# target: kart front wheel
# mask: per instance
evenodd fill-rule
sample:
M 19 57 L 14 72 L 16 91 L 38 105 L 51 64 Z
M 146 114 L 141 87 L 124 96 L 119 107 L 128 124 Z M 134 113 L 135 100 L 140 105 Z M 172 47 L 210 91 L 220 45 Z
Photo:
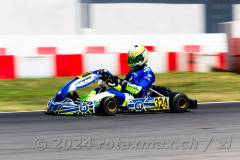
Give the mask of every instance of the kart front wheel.
M 183 93 L 181 93 L 175 92 L 177 93 L 173 93 L 170 97 L 170 111 L 173 112 L 185 112 L 187 109 L 189 105 L 189 100 L 187 96 Z
M 100 108 L 101 108 L 104 115 L 114 115 L 118 112 L 119 104 L 117 100 L 115 98 L 111 97 L 107 97 L 103 99 L 100 103 Z

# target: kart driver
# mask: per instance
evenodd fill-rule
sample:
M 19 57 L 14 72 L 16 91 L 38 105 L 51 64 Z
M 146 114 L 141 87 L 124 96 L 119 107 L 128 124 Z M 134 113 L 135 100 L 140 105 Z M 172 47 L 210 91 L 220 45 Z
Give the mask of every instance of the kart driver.
M 79 103 L 83 100 L 93 100 L 96 94 L 97 94 L 97 98 L 100 99 L 107 96 L 112 96 L 118 100 L 120 106 L 126 106 L 128 101 L 135 98 L 145 98 L 150 96 L 154 96 L 154 93 L 149 93 L 150 87 L 154 90 L 158 91 L 159 93 L 167 95 L 172 92 L 169 88 L 152 85 L 154 83 L 155 79 L 154 73 L 152 71 L 150 67 L 146 64 L 148 61 L 148 53 L 147 49 L 143 46 L 140 46 L 136 45 L 128 51 L 127 59 L 127 63 L 130 69 L 130 72 L 129 72 L 124 80 L 116 76 L 113 76 L 110 80 L 109 78 L 106 84 L 112 88 L 108 90 L 105 89 L 107 88 L 97 88 L 89 93 L 79 98 L 78 92 L 74 91 L 72 96 L 69 92 L 67 96 L 74 100 L 74 102 Z M 103 76 L 105 74 L 102 72 L 107 72 L 107 70 L 99 70 L 100 73 L 101 71 Z
M 107 92 L 114 94 L 116 99 L 118 100 L 120 105 L 125 106 L 128 100 L 135 98 L 139 98 L 148 97 L 148 92 L 150 88 L 150 86 L 154 83 L 155 79 L 154 73 L 152 71 L 150 67 L 146 64 L 148 61 L 148 53 L 147 49 L 143 46 L 140 46 L 136 45 L 128 51 L 127 59 L 127 63 L 130 69 L 130 71 L 127 75 L 125 79 L 123 80 L 115 76 L 111 82 L 108 82 L 108 85 L 112 87 L 114 89 L 107 90 Z

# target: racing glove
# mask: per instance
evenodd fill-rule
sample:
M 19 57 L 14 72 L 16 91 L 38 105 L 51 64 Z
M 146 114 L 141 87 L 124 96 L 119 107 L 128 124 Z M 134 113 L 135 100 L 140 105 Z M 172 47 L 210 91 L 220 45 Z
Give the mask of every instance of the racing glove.
M 114 76 L 112 79 L 114 83 L 118 85 L 119 84 L 121 84 L 123 80 L 118 77 L 119 76 Z
M 128 82 L 125 80 L 123 80 L 119 78 L 116 76 L 114 76 L 113 80 L 110 82 L 108 82 L 108 85 L 114 89 L 118 91 L 125 92 L 126 86 Z
M 142 89 L 142 87 L 140 86 L 138 86 L 134 84 L 129 83 L 127 80 L 124 80 L 121 85 L 122 89 L 121 91 L 124 92 L 128 91 L 129 92 L 130 92 L 134 94 L 138 94 Z
M 128 81 L 127 80 L 123 80 L 121 84 L 121 90 L 122 92 L 126 92 L 126 87 L 128 83 Z
M 121 90 L 120 86 L 121 87 L 120 83 L 121 84 L 123 80 L 118 77 L 119 76 L 115 76 L 113 77 L 112 78 L 108 80 L 107 85 L 114 88 L 115 89 L 119 91 Z
M 101 69 L 97 72 L 102 75 L 101 79 L 104 81 L 106 81 L 108 79 L 109 75 L 107 74 L 107 70 L 105 69 Z

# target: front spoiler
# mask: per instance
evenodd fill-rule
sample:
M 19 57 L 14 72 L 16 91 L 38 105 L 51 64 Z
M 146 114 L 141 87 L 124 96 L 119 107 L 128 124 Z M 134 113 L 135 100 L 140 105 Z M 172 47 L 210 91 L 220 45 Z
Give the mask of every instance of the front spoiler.
M 95 112 L 95 107 L 94 102 L 90 101 L 81 102 L 79 105 L 75 104 L 71 99 L 67 98 L 62 99 L 61 101 L 55 102 L 55 98 L 50 98 L 48 103 L 47 105 L 47 109 L 46 113 L 48 114 L 63 115 L 77 115 L 90 114 L 94 114 Z

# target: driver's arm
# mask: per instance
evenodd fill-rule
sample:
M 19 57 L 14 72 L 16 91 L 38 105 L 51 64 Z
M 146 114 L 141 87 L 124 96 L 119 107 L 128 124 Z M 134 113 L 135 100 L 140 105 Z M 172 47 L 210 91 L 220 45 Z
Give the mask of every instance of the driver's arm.
M 154 83 L 155 79 L 153 73 L 151 72 L 144 72 L 139 81 L 138 84 L 132 84 L 128 82 L 126 86 L 126 90 L 134 94 L 139 94 L 141 92 L 145 92 L 148 87 L 153 83 Z
M 121 85 L 119 83 L 118 85 L 113 87 L 115 90 L 120 91 L 128 91 L 134 94 L 137 94 L 143 89 L 142 86 L 138 86 L 130 83 L 127 81 L 125 79 Z
M 126 80 L 122 82 L 122 84 L 115 87 L 114 89 L 118 90 L 119 91 L 128 91 L 134 94 L 139 94 L 141 92 L 145 92 L 148 87 L 153 83 L 154 83 L 155 79 L 155 78 L 152 72 L 144 72 L 139 81 L 138 84 L 132 84 L 126 81 Z

